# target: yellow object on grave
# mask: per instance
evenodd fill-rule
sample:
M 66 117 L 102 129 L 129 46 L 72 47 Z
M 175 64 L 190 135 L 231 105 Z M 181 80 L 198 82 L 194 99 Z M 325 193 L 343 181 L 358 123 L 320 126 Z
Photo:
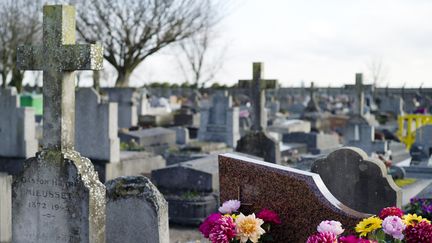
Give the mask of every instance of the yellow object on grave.
M 432 124 L 432 115 L 414 114 L 409 114 L 405 115 L 402 115 L 398 117 L 398 129 L 397 136 L 406 146 L 409 150 L 414 143 L 415 139 L 416 130 L 422 126 Z

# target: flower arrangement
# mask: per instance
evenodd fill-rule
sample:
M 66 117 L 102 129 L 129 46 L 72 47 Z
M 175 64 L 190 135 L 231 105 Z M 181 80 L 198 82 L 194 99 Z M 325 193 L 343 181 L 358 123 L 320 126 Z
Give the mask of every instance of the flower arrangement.
M 268 242 L 273 240 L 270 234 L 269 234 L 271 226 L 281 224 L 281 221 L 277 213 L 268 209 L 263 209 L 255 215 L 256 214 L 245 215 L 238 211 L 241 205 L 240 201 L 236 200 L 230 200 L 223 203 L 219 210 L 220 212 L 209 215 L 204 222 L 200 225 L 199 230 L 205 238 L 207 238 L 213 243 L 227 243 L 231 242 L 238 243 L 247 243 Z
M 344 230 L 340 222 L 327 220 L 320 223 L 317 228 L 317 233 L 314 234 L 308 237 L 307 243 L 384 243 L 391 242 L 400 243 L 404 242 L 409 243 L 428 243 L 432 242 L 432 224 L 428 219 L 416 214 L 406 214 L 400 209 L 396 207 L 389 207 L 382 209 L 378 216 L 373 216 L 361 220 L 355 227 L 355 231 L 358 235 L 354 235 L 342 236 Z
M 432 220 L 432 199 L 414 198 L 412 198 L 409 203 L 404 209 L 405 212 L 422 216 L 423 218 L 427 218 L 428 220 Z

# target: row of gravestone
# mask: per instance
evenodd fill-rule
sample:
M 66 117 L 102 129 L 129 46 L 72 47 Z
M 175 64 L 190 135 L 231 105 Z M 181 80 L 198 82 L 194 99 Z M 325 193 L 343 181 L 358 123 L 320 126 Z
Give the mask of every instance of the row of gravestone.
M 83 202 L 70 200 L 75 197 L 66 192 L 52 191 L 52 186 L 45 186 L 39 185 L 25 189 L 27 194 L 34 198 L 30 201 L 12 203 L 11 196 L 18 193 L 17 188 L 11 190 L 12 176 L 0 173 L 0 243 L 19 242 L 87 242 L 85 237 L 91 235 L 91 228 L 85 230 L 86 224 L 82 220 L 87 217 L 78 213 L 69 218 L 61 212 L 72 209 L 72 205 L 61 200 L 70 201 L 79 207 L 83 206 Z M 146 177 L 138 176 L 136 177 L 119 177 L 106 183 L 106 211 L 90 212 L 100 214 L 106 224 L 105 229 L 105 233 L 106 242 L 154 242 L 169 243 L 168 204 L 155 186 Z M 54 225 L 40 232 L 39 227 L 46 226 L 51 218 L 56 218 L 61 221 L 65 221 L 70 228 L 60 228 Z M 38 207 L 41 212 L 38 217 L 30 217 L 31 211 L 35 211 Z M 80 234 L 74 234 L 68 231 L 73 228 L 80 229 Z M 22 228 L 24 221 L 31 222 L 31 227 Z M 35 183 L 43 184 L 43 180 Z M 56 183 L 52 181 L 46 183 Z M 64 207 L 69 204 L 69 208 Z

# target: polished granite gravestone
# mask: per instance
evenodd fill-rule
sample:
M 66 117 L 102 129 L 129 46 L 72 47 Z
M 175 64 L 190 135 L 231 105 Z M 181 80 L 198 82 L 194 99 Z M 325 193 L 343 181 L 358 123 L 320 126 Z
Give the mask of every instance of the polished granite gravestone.
M 168 206 L 167 202 L 162 195 L 149 179 L 143 176 L 127 176 L 125 177 L 119 177 L 106 183 L 107 193 L 107 202 L 106 213 L 107 217 L 106 234 L 106 243 L 140 242 L 157 243 L 169 243 Z
M 364 213 L 378 214 L 382 208 L 393 206 L 402 207 L 402 193 L 401 189 L 397 187 L 390 175 L 388 175 L 387 170 L 383 162 L 378 160 L 370 159 L 365 152 L 358 148 L 348 147 L 343 147 L 331 153 L 325 158 L 316 160 L 313 165 L 311 171 L 320 175 L 324 183 L 332 194 L 340 201 L 351 208 Z
M 14 242 L 19 243 L 33 242 L 37 243 L 82 242 L 105 243 L 105 187 L 99 180 L 90 160 L 81 156 L 78 152 L 74 151 L 75 103 L 75 70 L 101 70 L 103 61 L 103 48 L 99 45 L 75 44 L 76 23 L 75 18 L 75 7 L 66 5 L 44 5 L 43 10 L 43 44 L 39 46 L 20 46 L 17 51 L 17 65 L 20 70 L 43 70 L 43 76 L 44 121 L 43 128 L 43 150 L 25 162 L 24 170 L 13 179 L 12 192 L 12 237 Z
M 276 211 L 280 217 L 283 224 L 272 227 L 272 234 L 275 238 L 275 242 L 305 242 L 308 236 L 316 232 L 316 228 L 319 223 L 324 220 L 335 220 L 340 221 L 348 232 L 357 224 L 360 219 L 369 216 L 355 211 L 340 203 L 328 190 L 325 186 L 319 175 L 265 162 L 259 161 L 241 156 L 230 154 L 224 154 L 219 156 L 220 192 L 221 202 L 232 199 L 239 199 L 242 203 L 241 212 L 248 213 L 256 212 L 264 208 L 270 209 Z

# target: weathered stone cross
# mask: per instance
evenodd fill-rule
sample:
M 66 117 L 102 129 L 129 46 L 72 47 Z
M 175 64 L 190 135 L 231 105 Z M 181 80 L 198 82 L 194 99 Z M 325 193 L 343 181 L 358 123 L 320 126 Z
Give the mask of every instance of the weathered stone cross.
M 273 79 L 262 79 L 263 75 L 263 64 L 259 62 L 255 62 L 253 65 L 253 80 L 239 80 L 239 88 L 250 88 L 250 95 L 252 100 L 253 112 L 253 121 L 252 130 L 259 131 L 266 129 L 267 122 L 265 118 L 265 89 L 273 89 L 277 88 L 277 80 Z
M 319 91 L 318 90 L 317 88 L 314 88 L 314 82 L 311 82 L 311 84 L 310 88 L 308 88 L 310 95 L 310 101 L 308 103 L 306 108 L 305 109 L 306 112 L 320 112 L 321 109 L 317 103 L 315 95 L 315 91 Z
M 76 45 L 76 39 L 75 35 L 76 31 L 75 10 L 74 6 L 58 5 L 51 5 L 43 7 L 43 42 L 42 46 L 22 46 L 18 47 L 17 62 L 18 68 L 22 70 L 43 70 L 43 106 L 44 110 L 43 117 L 43 143 L 44 149 L 54 149 L 62 151 L 64 150 L 73 149 L 74 143 L 75 99 L 75 70 L 101 70 L 103 59 L 103 49 L 101 45 L 87 44 Z
M 362 116 L 364 112 L 364 100 L 363 81 L 363 74 L 361 73 L 356 73 L 355 83 L 356 95 L 356 100 L 355 104 L 354 114 Z

